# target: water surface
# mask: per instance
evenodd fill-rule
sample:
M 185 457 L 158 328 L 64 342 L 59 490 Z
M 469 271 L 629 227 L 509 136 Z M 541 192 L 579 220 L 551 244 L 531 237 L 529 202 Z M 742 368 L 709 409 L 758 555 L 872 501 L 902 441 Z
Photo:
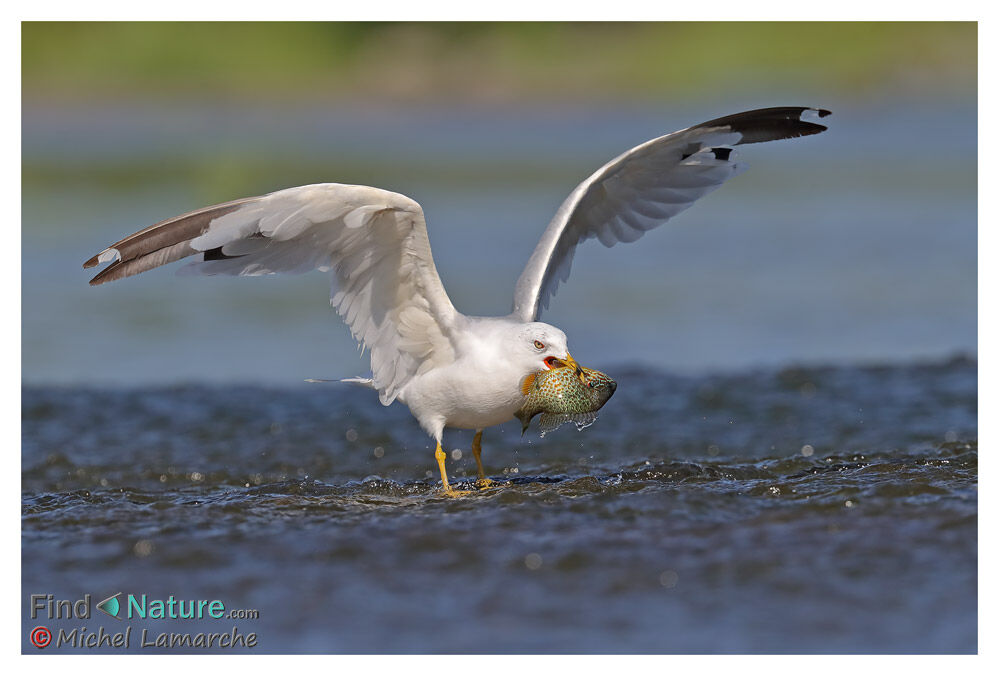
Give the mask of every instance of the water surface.
M 256 631 L 259 652 L 608 653 L 976 652 L 977 648 L 977 363 L 955 359 L 910 365 L 766 369 L 686 377 L 644 367 L 607 367 L 620 386 L 592 428 L 521 437 L 517 422 L 486 432 L 483 458 L 500 487 L 457 500 L 439 496 L 430 442 L 402 406 L 381 407 L 372 393 L 340 385 L 304 384 L 289 387 L 194 385 L 122 388 L 26 386 L 23 391 L 22 577 L 25 608 L 30 593 L 99 600 L 116 592 L 224 600 L 228 608 L 258 609 L 259 619 L 204 621 L 132 620 L 136 631 Z M 449 471 L 467 489 L 475 475 L 468 433 L 448 432 Z M 49 628 L 80 626 L 120 631 L 122 621 L 97 616 L 86 622 L 51 622 Z

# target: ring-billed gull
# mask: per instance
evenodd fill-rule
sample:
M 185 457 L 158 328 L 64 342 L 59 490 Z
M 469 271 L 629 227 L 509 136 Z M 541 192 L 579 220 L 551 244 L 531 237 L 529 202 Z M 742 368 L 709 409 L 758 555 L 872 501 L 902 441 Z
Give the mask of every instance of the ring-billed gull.
M 504 317 L 469 317 L 455 310 L 435 269 L 421 205 L 406 196 L 372 187 L 331 183 L 300 186 L 204 208 L 160 222 L 123 239 L 86 261 L 85 268 L 111 262 L 89 282 L 92 286 L 127 277 L 192 255 L 198 258 L 181 270 L 202 275 L 258 275 L 319 270 L 333 272 L 331 304 L 348 324 L 354 338 L 370 351 L 371 379 L 351 379 L 372 386 L 386 406 L 399 399 L 436 443 L 435 453 L 445 494 L 459 495 L 448 483 L 442 442 L 444 427 L 476 430 L 473 445 L 480 486 L 489 486 L 481 461 L 482 429 L 511 420 L 525 402 L 527 378 L 547 368 L 578 365 L 569 352 L 565 332 L 538 320 L 562 281 L 568 277 L 575 248 L 582 241 L 596 237 L 605 246 L 634 241 L 742 171 L 733 146 L 816 134 L 827 128 L 815 121 L 830 111 L 803 107 L 774 107 L 722 117 L 648 141 L 611 160 L 576 187 L 558 209 L 516 283 L 512 312 Z

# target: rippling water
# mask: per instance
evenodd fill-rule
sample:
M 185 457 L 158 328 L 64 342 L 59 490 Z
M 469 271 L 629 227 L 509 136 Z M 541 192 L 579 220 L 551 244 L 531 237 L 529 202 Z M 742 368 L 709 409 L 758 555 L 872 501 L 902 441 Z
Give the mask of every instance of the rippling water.
M 958 359 L 934 364 L 765 370 L 689 378 L 637 367 L 607 368 L 620 386 L 595 425 L 580 433 L 567 426 L 541 440 L 515 423 L 485 433 L 483 460 L 500 486 L 459 500 L 439 497 L 430 442 L 401 405 L 383 409 L 371 393 L 335 384 L 305 384 L 288 388 L 204 386 L 122 389 L 34 386 L 23 388 L 23 594 L 46 593 L 73 600 L 89 592 L 96 601 L 117 592 L 224 600 L 227 607 L 259 610 L 258 620 L 132 621 L 134 632 L 255 631 L 260 652 L 778 652 L 974 652 L 977 648 L 977 363 Z M 476 472 L 467 433 L 451 432 L 449 471 L 469 488 Z M 128 624 L 106 617 L 48 622 L 49 628 L 119 631 Z

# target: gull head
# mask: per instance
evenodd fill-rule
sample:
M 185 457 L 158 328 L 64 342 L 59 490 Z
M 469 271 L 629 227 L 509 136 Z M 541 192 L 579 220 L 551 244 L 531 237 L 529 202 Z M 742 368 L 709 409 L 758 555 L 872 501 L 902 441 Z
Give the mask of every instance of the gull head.
M 568 351 L 566 334 L 552 325 L 540 322 L 530 322 L 519 326 L 515 333 L 513 354 L 509 355 L 523 368 L 524 375 L 569 366 L 580 372 L 580 367 Z

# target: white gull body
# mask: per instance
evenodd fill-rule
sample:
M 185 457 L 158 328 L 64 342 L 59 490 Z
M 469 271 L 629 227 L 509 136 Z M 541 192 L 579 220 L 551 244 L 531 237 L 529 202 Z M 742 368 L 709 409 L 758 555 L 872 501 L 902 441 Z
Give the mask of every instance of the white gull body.
M 158 223 L 123 239 L 91 258 L 83 267 L 111 263 L 90 282 L 94 285 L 126 277 L 187 257 L 196 257 L 181 273 L 246 276 L 319 270 L 332 272 L 331 304 L 347 323 L 355 339 L 370 352 L 372 376 L 367 382 L 377 391 L 382 403 L 403 402 L 435 442 L 445 490 L 449 491 L 440 448 L 445 427 L 479 430 L 474 448 L 477 460 L 482 429 L 511 420 L 524 401 L 524 378 L 558 362 L 575 363 L 568 351 L 567 337 L 559 328 L 537 321 L 561 282 L 568 277 L 576 245 L 595 237 L 606 246 L 633 241 L 685 209 L 746 168 L 736 160 L 734 146 L 819 133 L 827 128 L 815 121 L 829 111 L 799 107 L 780 107 L 737 113 L 645 142 L 605 164 L 572 191 L 548 226 L 516 284 L 512 312 L 508 316 L 492 318 L 465 316 L 455 309 L 443 287 L 432 258 L 423 211 L 418 203 L 403 195 L 371 187 L 330 183 L 301 186 L 205 208 Z

